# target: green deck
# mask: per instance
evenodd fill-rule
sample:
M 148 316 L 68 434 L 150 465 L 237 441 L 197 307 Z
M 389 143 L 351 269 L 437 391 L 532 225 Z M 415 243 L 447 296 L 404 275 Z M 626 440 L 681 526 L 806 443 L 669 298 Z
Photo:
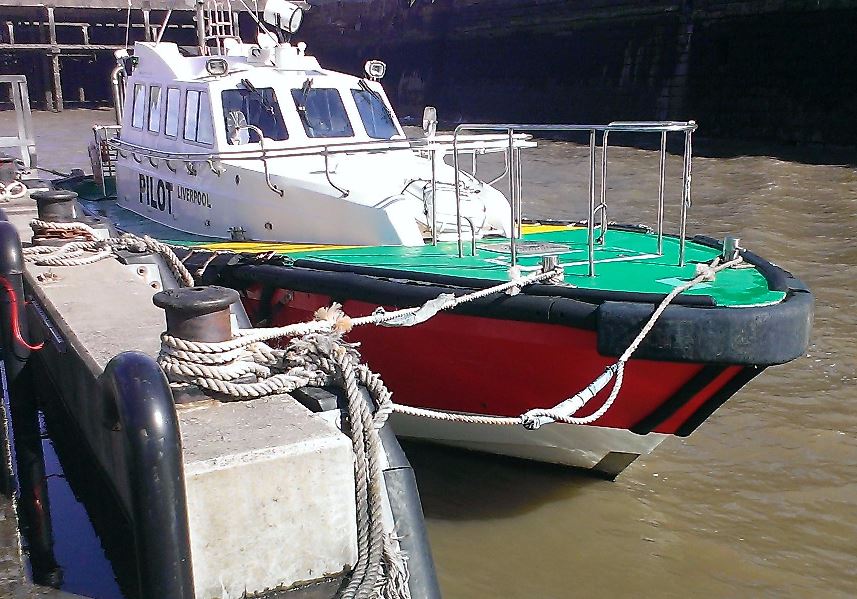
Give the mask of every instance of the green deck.
M 718 254 L 717 250 L 688 241 L 686 247 L 686 266 L 678 267 L 678 239 L 664 237 L 664 254 L 657 256 L 657 235 L 640 231 L 608 230 L 605 245 L 595 245 L 596 276 L 588 277 L 587 229 L 578 227 L 546 226 L 542 227 L 525 227 L 523 246 L 537 242 L 554 244 L 548 253 L 557 255 L 564 268 L 566 283 L 583 288 L 603 290 L 665 294 L 695 276 L 695 263 L 712 261 Z M 478 241 L 476 256 L 471 256 L 470 242 L 464 244 L 464 257 L 459 259 L 457 242 L 444 242 L 437 245 L 407 246 L 349 247 L 247 242 L 218 242 L 190 235 L 176 239 L 177 232 L 147 221 L 142 231 L 139 217 L 118 207 L 107 208 L 107 201 L 86 203 L 104 213 L 121 228 L 137 233 L 146 233 L 165 241 L 189 247 L 255 252 L 273 251 L 297 259 L 309 259 L 333 263 L 375 267 L 401 271 L 404 279 L 409 271 L 499 281 L 507 281 L 510 262 L 507 239 L 487 239 Z M 686 294 L 711 296 L 718 306 L 744 307 L 778 303 L 784 299 L 785 292 L 769 290 L 764 276 L 756 268 L 738 268 L 720 272 L 715 282 L 698 284 Z M 85 183 L 76 189 L 83 199 L 101 198 L 101 187 Z M 541 255 L 526 255 L 524 250 L 519 253 L 519 264 L 524 267 L 540 265 Z
M 577 287 L 605 290 L 665 294 L 695 276 L 695 262 L 711 262 L 719 254 L 716 250 L 689 242 L 686 247 L 686 266 L 678 267 L 678 239 L 664 238 L 664 256 L 657 256 L 657 237 L 652 234 L 622 231 L 608 231 L 605 246 L 595 245 L 596 277 L 588 277 L 587 246 L 587 230 L 577 228 L 525 235 L 525 242 L 547 242 L 569 246 L 568 251 L 557 255 L 564 266 L 566 282 Z M 465 244 L 465 257 L 458 258 L 457 243 L 441 243 L 437 246 L 407 247 L 402 246 L 364 247 L 325 250 L 287 251 L 290 257 L 346 264 L 387 268 L 405 272 L 410 271 L 501 281 L 508 280 L 509 254 L 483 249 L 502 241 L 485 240 L 478 243 L 476 256 L 470 256 L 470 243 Z M 782 292 L 769 290 L 765 279 L 754 267 L 721 271 L 714 283 L 700 283 L 687 294 L 710 295 L 720 306 L 741 306 L 777 303 L 786 295 Z M 540 265 L 541 256 L 518 256 L 522 267 Z

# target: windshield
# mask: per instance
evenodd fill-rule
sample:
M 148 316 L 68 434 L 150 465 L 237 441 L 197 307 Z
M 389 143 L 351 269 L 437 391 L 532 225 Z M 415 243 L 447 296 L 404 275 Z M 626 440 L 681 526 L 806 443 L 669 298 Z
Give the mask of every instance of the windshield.
M 315 89 L 305 85 L 305 89 L 292 89 L 292 95 L 302 120 L 307 136 L 311 138 L 342 137 L 353 137 L 353 130 L 345 110 L 343 102 L 338 90 L 321 88 Z
M 390 112 L 380 97 L 368 89 L 351 90 L 353 97 L 366 130 L 369 137 L 377 139 L 390 139 L 398 133 Z
M 234 126 L 242 120 L 236 113 L 243 114 L 243 124 L 257 127 L 262 131 L 264 138 L 280 141 L 288 139 L 288 135 L 274 90 L 270 88 L 259 88 L 253 87 L 249 89 L 234 89 L 222 91 L 221 96 L 228 140 L 229 144 L 240 143 L 259 143 L 259 136 L 255 130 L 248 128 L 243 128 L 237 132 L 237 137 L 233 139 L 230 133 L 230 126 Z

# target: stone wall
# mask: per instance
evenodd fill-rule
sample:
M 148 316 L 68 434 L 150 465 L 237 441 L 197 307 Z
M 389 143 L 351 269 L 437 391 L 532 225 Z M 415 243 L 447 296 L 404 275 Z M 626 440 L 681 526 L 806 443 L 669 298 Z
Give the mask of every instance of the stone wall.
M 324 62 L 357 73 L 366 58 L 380 58 L 390 65 L 385 83 L 400 115 L 420 116 L 423 104 L 435 104 L 443 120 L 547 122 L 600 122 L 630 119 L 698 119 L 702 136 L 854 145 L 857 137 L 857 109 L 850 91 L 857 86 L 857 0 L 653 0 L 645 3 L 626 0 L 417 0 L 411 7 L 408 0 L 342 1 L 314 7 L 301 34 Z
M 385 84 L 400 116 L 420 117 L 424 104 L 436 105 L 443 121 L 599 122 L 633 119 L 698 119 L 702 136 L 800 143 L 808 142 L 857 146 L 857 105 L 851 92 L 857 85 L 857 0 L 315 0 L 299 35 L 326 66 L 359 74 L 367 58 L 380 58 L 390 65 Z M 108 74 L 113 65 L 112 50 L 77 49 L 61 51 L 65 100 L 110 101 Z M 0 27 L 0 73 L 27 73 L 32 97 L 37 106 L 50 88 L 50 51 L 11 50 L 7 27 Z M 122 44 L 126 14 L 120 10 L 57 9 L 57 20 L 89 22 L 92 43 Z M 45 8 L 20 7 L 1 10 L 17 32 L 17 43 L 46 40 Z M 192 43 L 193 28 L 190 12 L 173 13 L 185 43 Z M 133 11 L 130 39 L 143 39 L 139 11 Z M 59 28 L 59 43 L 79 43 L 72 28 Z M 251 40 L 252 21 L 242 17 L 243 36 Z M 152 12 L 152 23 L 159 23 L 162 13 Z

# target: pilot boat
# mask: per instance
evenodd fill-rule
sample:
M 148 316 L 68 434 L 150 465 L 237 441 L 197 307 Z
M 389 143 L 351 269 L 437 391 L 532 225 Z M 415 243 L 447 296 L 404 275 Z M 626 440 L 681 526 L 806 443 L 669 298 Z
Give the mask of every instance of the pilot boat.
M 424 304 L 444 294 L 466 295 L 533 274 L 553 272 L 556 276 L 482 295 L 409 328 L 359 327 L 348 334 L 372 369 L 382 376 L 398 403 L 444 415 L 516 417 L 538 408 L 553 408 L 587 387 L 592 392 L 565 423 L 510 427 L 477 418 L 430 418 L 417 414 L 393 414 L 392 423 L 399 436 L 521 458 L 591 469 L 611 478 L 670 435 L 687 436 L 763 369 L 801 357 L 807 348 L 813 308 L 812 294 L 796 277 L 726 238 L 723 242 L 685 233 L 691 188 L 693 122 L 644 122 L 597 125 L 461 125 L 449 134 L 438 133 L 434 110 L 426 108 L 423 137 L 408 139 L 382 87 L 385 64 L 369 60 L 364 78 L 324 69 L 303 44 L 286 41 L 301 19 L 300 6 L 273 0 L 264 8 L 255 44 L 240 40 L 229 5 L 198 3 L 199 41 L 195 49 L 164 41 L 135 43 L 132 55 L 121 55 L 114 76 L 118 125 L 96 127 L 91 152 L 95 180 L 75 184 L 87 209 L 108 215 L 123 230 L 146 233 L 171 243 L 200 281 L 238 288 L 253 323 L 270 327 L 312 319 L 317 309 L 339 302 L 351 317 Z M 589 136 L 588 218 L 580 223 L 525 220 L 521 154 L 536 145 L 536 135 L 575 132 Z M 610 133 L 629 131 L 661 141 L 656 226 L 617 225 L 607 221 L 607 158 Z M 667 136 L 684 141 L 679 231 L 668 234 L 664 226 Z M 601 374 L 609 372 L 659 306 L 664 309 L 625 365 L 621 387 L 613 397 Z M 737 265 L 668 297 L 717 259 Z M 479 164 L 490 154 L 503 165 L 500 177 L 480 177 Z

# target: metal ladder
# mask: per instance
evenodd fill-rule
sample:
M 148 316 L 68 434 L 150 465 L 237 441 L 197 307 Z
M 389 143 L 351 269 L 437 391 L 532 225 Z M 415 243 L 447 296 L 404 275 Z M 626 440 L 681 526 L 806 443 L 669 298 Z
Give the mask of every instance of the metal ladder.
M 231 6 L 230 0 L 207 0 L 205 7 L 205 17 L 204 21 L 205 41 L 208 42 L 213 41 L 215 45 L 212 47 L 208 47 L 208 51 L 213 54 L 212 49 L 217 48 L 217 54 L 223 55 L 226 54 L 226 42 L 229 40 L 240 42 L 241 41 L 235 30 L 234 15 Z
M 93 128 L 94 142 L 90 144 L 89 151 L 94 177 L 101 187 L 104 195 L 108 195 L 107 184 L 107 177 L 116 177 L 116 170 L 115 165 L 118 158 L 118 149 L 110 143 L 110 140 L 117 138 L 121 129 L 121 125 L 95 125 Z

